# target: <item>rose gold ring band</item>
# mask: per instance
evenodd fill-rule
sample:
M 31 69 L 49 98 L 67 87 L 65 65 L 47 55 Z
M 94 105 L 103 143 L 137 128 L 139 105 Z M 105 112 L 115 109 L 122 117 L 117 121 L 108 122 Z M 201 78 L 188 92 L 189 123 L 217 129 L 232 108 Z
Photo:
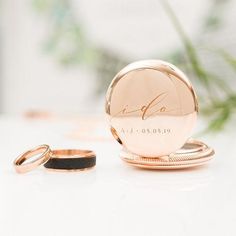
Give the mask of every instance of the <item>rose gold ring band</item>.
M 45 163 L 50 159 L 50 155 L 51 151 L 49 146 L 45 144 L 41 145 L 40 145 L 35 148 L 32 149 L 25 152 L 15 159 L 14 164 L 15 169 L 17 173 L 25 173 L 30 171 Z M 28 160 L 39 154 L 40 154 L 38 158 L 32 161 L 25 163 Z
M 36 168 L 41 165 L 44 165 L 45 168 L 52 170 L 74 171 L 77 170 L 85 170 L 94 167 L 96 164 L 96 155 L 93 151 L 89 150 L 75 149 L 67 149 L 51 150 L 48 145 L 44 144 L 32 149 L 25 152 L 21 155 L 15 159 L 14 164 L 15 169 L 17 173 L 25 173 L 30 171 Z M 27 160 L 34 158 L 32 161 L 27 161 Z M 35 156 L 40 155 L 37 157 Z

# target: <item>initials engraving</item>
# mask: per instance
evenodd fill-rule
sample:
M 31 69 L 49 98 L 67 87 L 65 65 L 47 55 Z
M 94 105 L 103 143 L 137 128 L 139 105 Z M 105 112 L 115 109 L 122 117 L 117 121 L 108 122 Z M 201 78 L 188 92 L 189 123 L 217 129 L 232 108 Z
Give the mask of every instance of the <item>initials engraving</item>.
M 133 128 L 121 128 L 120 131 L 121 133 L 126 134 L 140 134 L 153 135 L 157 134 L 158 135 L 170 134 L 171 133 L 171 129 L 169 128 L 141 128 L 137 129 Z

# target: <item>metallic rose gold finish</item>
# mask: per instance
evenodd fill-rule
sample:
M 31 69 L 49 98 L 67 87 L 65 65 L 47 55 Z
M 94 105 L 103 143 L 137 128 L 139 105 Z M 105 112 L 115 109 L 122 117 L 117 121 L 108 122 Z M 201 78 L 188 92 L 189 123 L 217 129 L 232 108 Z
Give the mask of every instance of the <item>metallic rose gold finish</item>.
M 82 158 L 80 157 L 93 158 L 95 156 L 96 156 L 94 152 L 90 150 L 74 149 L 60 149 L 56 150 L 52 150 L 50 156 L 52 158 Z
M 130 152 L 141 156 L 150 157 L 155 157 L 166 156 L 176 151 L 181 148 L 190 136 L 191 132 L 196 121 L 198 109 L 198 105 L 195 93 L 188 79 L 180 70 L 170 63 L 158 60 L 148 60 L 130 64 L 119 72 L 113 80 L 108 90 L 106 98 L 106 112 L 109 118 L 112 133 L 116 140 L 120 143 Z
M 15 169 L 17 173 L 25 173 L 30 171 L 47 162 L 50 158 L 50 153 L 51 151 L 48 145 L 44 144 L 25 152 L 17 158 L 15 159 L 14 164 Z M 40 153 L 42 154 L 36 159 L 30 162 L 26 163 L 23 163 L 27 160 L 31 158 Z
M 60 173 L 71 172 L 80 172 L 87 171 L 95 169 L 95 166 L 92 166 L 94 167 L 90 167 L 81 169 L 58 169 L 54 168 L 56 169 L 49 168 L 45 168 L 46 171 L 53 172 L 60 172 L 58 173 L 62 172 Z
M 136 155 L 132 154 L 125 150 L 122 151 L 120 155 L 122 160 L 131 165 L 134 166 L 147 169 L 180 169 L 192 167 L 205 164 L 213 158 L 214 150 L 203 143 L 195 140 L 191 140 L 184 145 L 178 152 L 169 154 L 167 159 L 157 158 L 149 158 Z
M 177 156 L 176 158 L 174 155 L 170 161 L 163 161 L 162 159 L 156 158 L 149 158 L 136 156 L 136 158 L 129 153 L 123 151 L 121 154 L 122 159 L 127 162 L 135 164 L 152 165 L 156 166 L 157 165 L 171 166 L 175 165 L 192 164 L 196 163 L 201 162 L 207 158 L 210 157 L 211 160 L 213 158 L 211 157 L 214 153 L 214 151 L 210 148 L 205 151 L 197 154 L 195 155 L 183 156 L 182 158 Z
M 201 141 L 190 138 L 183 146 L 183 147 L 175 152 L 175 156 L 179 155 L 178 154 L 182 155 L 190 153 L 196 153 L 207 149 L 208 147 L 205 143 L 201 142 Z M 171 157 L 171 154 L 170 155 Z
M 157 170 L 174 170 L 183 169 L 192 168 L 200 166 L 207 164 L 210 160 L 206 160 L 208 161 L 205 161 L 193 164 L 194 163 L 190 164 L 183 165 L 167 166 L 151 166 L 139 164 L 135 164 L 127 163 L 130 165 L 134 167 L 143 168 L 141 169 Z
M 59 172 L 72 172 L 89 170 L 95 167 L 96 163 L 96 155 L 92 150 L 76 149 L 58 149 L 56 150 L 52 150 L 50 154 L 50 158 L 51 158 L 44 166 L 47 170 Z M 90 161 L 86 164 L 84 164 L 83 160 L 86 160 Z

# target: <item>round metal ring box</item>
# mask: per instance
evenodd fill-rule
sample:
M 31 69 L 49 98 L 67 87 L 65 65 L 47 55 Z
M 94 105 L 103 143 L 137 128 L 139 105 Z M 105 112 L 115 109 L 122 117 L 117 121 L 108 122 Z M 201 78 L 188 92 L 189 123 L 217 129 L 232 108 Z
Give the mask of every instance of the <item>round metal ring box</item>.
M 133 63 L 127 66 L 117 74 L 111 83 L 108 89 L 106 99 L 106 112 L 109 118 L 111 132 L 118 142 L 122 144 L 127 151 L 140 156 L 147 157 L 159 157 L 168 155 L 175 152 L 183 146 L 189 138 L 196 122 L 198 110 L 198 105 L 196 96 L 192 86 L 188 79 L 183 72 L 171 64 L 160 60 L 147 60 Z

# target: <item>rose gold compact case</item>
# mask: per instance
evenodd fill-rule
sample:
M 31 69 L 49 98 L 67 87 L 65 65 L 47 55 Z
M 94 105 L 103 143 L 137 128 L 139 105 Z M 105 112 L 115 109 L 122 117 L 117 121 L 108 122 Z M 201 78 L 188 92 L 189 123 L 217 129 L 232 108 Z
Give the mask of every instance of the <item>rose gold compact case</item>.
M 106 112 L 109 118 L 111 132 L 117 141 L 124 147 L 126 159 L 127 161 L 127 155 L 133 156 L 134 155 L 144 158 L 165 158 L 181 149 L 190 137 L 197 118 L 198 109 L 198 105 L 196 96 L 192 86 L 187 77 L 178 68 L 171 64 L 160 60 L 148 60 L 132 63 L 124 68 L 115 76 L 108 89 L 106 99 Z M 124 161 L 124 150 L 120 155 Z

